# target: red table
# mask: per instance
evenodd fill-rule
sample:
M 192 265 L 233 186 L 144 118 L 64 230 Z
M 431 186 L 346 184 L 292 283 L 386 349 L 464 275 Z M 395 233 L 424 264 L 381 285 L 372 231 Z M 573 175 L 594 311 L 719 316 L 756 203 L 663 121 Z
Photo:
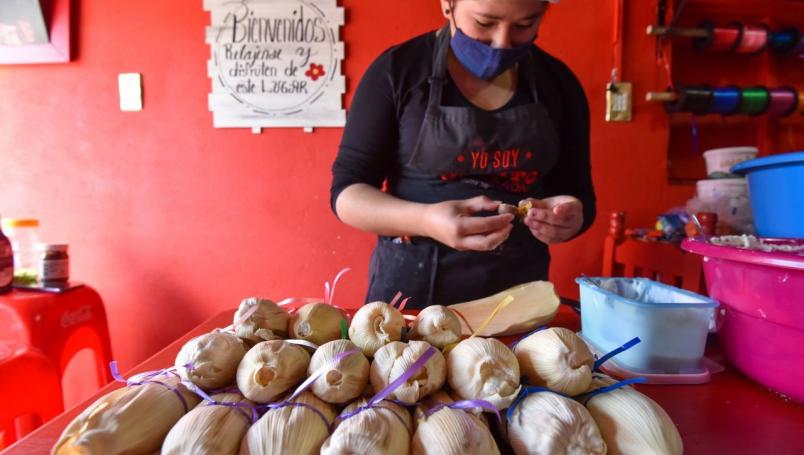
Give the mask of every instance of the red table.
M 638 389 L 661 404 L 677 425 L 683 439 L 686 454 L 770 454 L 774 455 L 793 454 L 804 454 L 804 406 L 785 399 L 750 380 L 727 365 L 726 370 L 713 376 L 710 383 L 699 385 L 639 385 Z M 114 382 L 100 390 L 96 395 L 44 425 L 4 451 L 1 455 L 36 454 L 48 453 L 68 423 L 96 399 L 122 385 Z M 193 337 L 231 323 L 233 310 L 220 312 L 127 373 L 127 377 L 135 373 L 164 368 L 173 364 L 176 355 L 184 343 Z M 580 318 L 567 306 L 563 305 L 552 325 L 579 330 Z M 718 356 L 716 346 L 712 346 L 708 353 L 710 357 Z

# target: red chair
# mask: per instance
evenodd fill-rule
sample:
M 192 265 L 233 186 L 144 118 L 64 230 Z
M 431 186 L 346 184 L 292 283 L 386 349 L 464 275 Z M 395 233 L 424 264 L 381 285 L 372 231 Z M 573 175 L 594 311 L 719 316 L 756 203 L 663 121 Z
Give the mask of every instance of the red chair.
M 51 363 L 39 350 L 22 343 L 0 341 L 0 432 L 2 432 L 2 443 L 0 447 L 7 446 L 63 411 L 63 402 L 59 375 L 56 369 Z M 26 420 L 32 424 L 26 428 L 21 418 L 32 417 Z
M 75 354 L 84 349 L 92 350 L 95 358 L 95 369 L 98 385 L 101 386 L 113 381 L 107 365 L 112 359 L 112 354 L 107 319 L 103 303 L 98 293 L 86 286 L 58 294 L 41 292 L 16 291 L 0 297 L 0 340 L 26 344 L 40 350 L 56 369 L 59 378 L 63 378 L 66 367 Z
M 621 212 L 613 212 L 610 217 L 609 233 L 604 242 L 603 270 L 602 276 L 644 277 L 690 291 L 705 295 L 706 289 L 702 270 L 701 257 L 684 251 L 674 244 L 658 241 L 645 241 L 625 236 L 625 214 Z

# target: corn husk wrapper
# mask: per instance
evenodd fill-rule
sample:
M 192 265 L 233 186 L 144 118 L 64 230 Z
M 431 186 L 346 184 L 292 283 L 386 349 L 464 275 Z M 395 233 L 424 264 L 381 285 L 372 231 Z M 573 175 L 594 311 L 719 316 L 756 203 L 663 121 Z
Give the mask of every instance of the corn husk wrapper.
M 423 406 L 417 406 L 415 415 L 416 427 L 411 443 L 411 455 L 500 455 L 499 449 L 483 417 L 463 410 L 458 410 L 444 407 L 427 417 Z M 440 392 L 432 396 L 434 400 L 449 404 L 454 401 L 445 393 Z
M 289 317 L 288 313 L 281 307 L 271 300 L 254 297 L 244 299 L 240 304 L 234 316 L 234 321 L 238 321 L 252 306 L 257 305 L 258 309 L 234 329 L 237 335 L 252 344 L 267 340 L 280 339 L 287 338 Z
M 448 345 L 459 342 L 461 338 L 461 322 L 457 315 L 447 307 L 439 305 L 432 305 L 421 310 L 414 321 L 413 321 L 409 338 L 413 340 L 420 340 L 425 341 L 438 348 L 442 349 Z
M 584 406 L 576 401 L 550 392 L 541 392 L 527 395 L 516 407 L 507 423 L 507 432 L 511 446 L 517 455 L 540 454 L 571 454 L 606 455 L 606 445 L 592 417 Z
M 319 347 L 313 355 L 308 368 L 308 377 L 324 366 L 330 365 L 330 369 L 313 382 L 310 389 L 317 397 L 329 403 L 338 404 L 347 402 L 361 395 L 366 388 L 369 380 L 369 360 L 360 352 L 354 353 L 342 359 L 335 364 L 331 365 L 336 356 L 340 354 L 354 350 L 359 350 L 355 344 L 348 340 L 333 340 Z
M 595 359 L 583 340 L 572 331 L 565 328 L 553 327 L 533 333 L 519 342 L 514 349 L 522 374 L 527 376 L 530 384 L 541 386 L 572 396 L 582 393 L 588 389 L 591 383 Z
M 679 455 L 683 453 L 683 442 L 675 425 L 664 409 L 653 400 L 629 386 L 625 386 L 616 390 L 594 396 L 585 405 L 594 419 L 608 447 L 608 453 L 615 455 L 635 455 L 640 454 L 663 455 Z M 606 376 L 596 374 L 593 380 L 592 389 L 614 384 L 616 381 Z
M 146 384 L 128 386 L 111 392 L 97 400 L 72 421 L 65 429 L 51 451 L 51 455 L 102 455 L 143 454 L 158 451 L 168 432 L 185 413 L 185 407 L 177 393 L 157 383 L 144 383 Z M 175 388 L 184 399 L 189 410 L 193 409 L 201 399 L 180 383 L 180 379 L 173 375 L 162 375 L 150 378 Z
M 341 325 L 342 321 L 348 321 L 342 311 L 333 306 L 317 302 L 304 305 L 300 309 L 290 316 L 288 331 L 291 338 L 309 341 L 319 346 L 331 341 L 336 340 L 341 338 Z
M 349 330 L 349 339 L 361 348 L 367 357 L 372 357 L 377 350 L 384 345 L 401 339 L 402 328 L 406 325 L 402 314 L 395 308 L 381 301 L 376 301 L 363 306 L 354 314 Z
M 186 343 L 182 348 L 176 358 L 175 365 L 182 378 L 190 381 L 202 389 L 209 390 L 224 387 L 234 382 L 238 366 L 246 352 L 246 347 L 242 340 L 231 332 L 215 331 L 194 338 Z M 190 367 L 184 366 L 191 363 Z
M 406 409 L 392 402 L 384 400 L 372 407 L 346 419 L 340 420 L 337 427 L 321 448 L 321 455 L 381 454 L 388 455 L 409 455 L 412 430 L 411 416 Z M 367 404 L 367 400 L 363 399 L 354 402 L 345 408 L 342 415 L 346 415 Z
M 457 344 L 447 355 L 447 381 L 454 392 L 463 400 L 484 400 L 489 402 L 499 409 L 506 409 L 516 397 L 520 389 L 520 372 L 519 365 L 515 356 L 511 350 L 501 342 L 492 338 L 480 338 L 476 337 L 464 340 Z
M 169 432 L 162 446 L 161 455 L 181 455 L 185 454 L 204 455 L 236 455 L 239 451 L 241 441 L 251 424 L 251 411 L 247 408 L 240 408 L 218 405 L 212 405 L 205 401 L 183 416 Z M 238 393 L 221 393 L 210 396 L 218 403 L 241 403 L 249 405 L 254 405 Z
M 370 370 L 370 380 L 375 392 L 379 392 L 402 375 L 406 371 L 432 346 L 428 343 L 423 341 L 411 341 L 407 344 L 395 340 L 376 351 Z M 446 364 L 443 354 L 436 349 L 434 355 L 427 360 L 423 367 L 404 383 L 394 390 L 388 397 L 409 404 L 414 404 L 426 396 L 441 389 L 445 383 L 446 373 Z
M 310 409 L 298 406 L 290 406 L 270 410 L 249 429 L 241 444 L 240 455 L 318 455 L 323 442 L 329 437 L 329 428 L 336 414 L 334 408 L 316 397 L 310 391 L 305 391 L 292 401 L 314 407 L 321 415 Z
M 238 387 L 245 397 L 257 403 L 268 403 L 274 401 L 292 387 L 304 380 L 310 361 L 310 355 L 303 347 L 280 340 L 272 340 L 258 343 L 246 353 L 238 367 L 236 378 Z

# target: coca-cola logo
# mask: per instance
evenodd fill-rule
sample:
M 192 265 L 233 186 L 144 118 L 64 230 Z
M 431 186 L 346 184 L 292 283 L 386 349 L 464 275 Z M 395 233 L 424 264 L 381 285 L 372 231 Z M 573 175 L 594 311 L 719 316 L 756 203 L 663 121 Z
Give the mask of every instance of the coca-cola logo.
M 65 328 L 80 324 L 84 322 L 88 321 L 92 319 L 92 313 L 90 305 L 85 305 L 75 310 L 69 311 L 65 311 L 61 318 L 61 327 Z

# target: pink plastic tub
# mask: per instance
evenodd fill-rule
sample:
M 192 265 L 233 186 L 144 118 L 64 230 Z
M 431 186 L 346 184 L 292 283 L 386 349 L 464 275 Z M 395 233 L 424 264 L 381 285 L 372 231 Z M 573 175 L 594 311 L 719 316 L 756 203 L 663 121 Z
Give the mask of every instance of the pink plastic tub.
M 702 241 L 687 239 L 682 244 L 683 249 L 703 256 L 704 271 L 709 295 L 720 302 L 721 327 L 718 336 L 724 347 L 728 361 L 758 382 L 799 402 L 804 403 L 804 302 L 804 253 L 769 252 L 708 244 Z M 804 240 L 796 241 L 762 239 L 771 244 L 804 245 Z

